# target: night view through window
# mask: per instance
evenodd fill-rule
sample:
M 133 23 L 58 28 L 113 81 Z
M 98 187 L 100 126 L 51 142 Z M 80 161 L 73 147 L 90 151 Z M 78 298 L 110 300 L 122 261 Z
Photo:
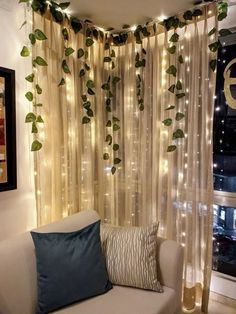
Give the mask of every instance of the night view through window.
M 215 196 L 213 234 L 213 270 L 232 276 L 236 277 L 236 44 L 230 46 L 226 45 L 219 50 L 218 59 L 218 66 L 216 92 L 214 124 L 214 152 L 213 157 L 214 161 L 214 184 Z

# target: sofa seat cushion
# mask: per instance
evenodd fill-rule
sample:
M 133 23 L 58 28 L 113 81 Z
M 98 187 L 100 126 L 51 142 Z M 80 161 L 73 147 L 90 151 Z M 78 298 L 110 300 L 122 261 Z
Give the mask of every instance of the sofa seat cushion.
M 52 314 L 76 314 L 80 313 L 85 314 L 90 314 L 94 313 L 99 314 L 165 314 L 174 314 L 176 309 L 176 297 L 175 292 L 172 288 L 164 287 L 164 292 L 160 294 L 160 293 L 133 288 L 118 286 L 114 286 L 112 290 L 111 290 L 106 294 L 83 301 L 55 312 Z

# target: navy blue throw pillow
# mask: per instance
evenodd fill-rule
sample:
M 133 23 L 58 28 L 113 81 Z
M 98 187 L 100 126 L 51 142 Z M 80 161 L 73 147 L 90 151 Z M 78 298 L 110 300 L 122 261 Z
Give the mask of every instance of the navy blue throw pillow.
M 104 293 L 113 288 L 109 280 L 101 247 L 100 234 L 100 220 L 76 232 L 64 233 L 41 233 L 31 232 L 36 252 L 38 291 L 38 299 L 37 314 L 44 314 L 81 300 Z

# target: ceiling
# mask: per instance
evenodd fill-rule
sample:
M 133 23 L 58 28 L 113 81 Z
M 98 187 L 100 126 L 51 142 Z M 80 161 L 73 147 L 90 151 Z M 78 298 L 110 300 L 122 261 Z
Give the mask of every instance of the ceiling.
M 150 19 L 156 18 L 162 16 L 170 16 L 193 7 L 193 0 L 108 0 L 70 0 L 71 4 L 67 11 L 73 15 L 80 18 L 92 20 L 95 25 L 106 28 L 111 27 L 117 30 L 122 29 L 122 25 L 127 24 L 131 25 L 139 24 L 143 24 Z

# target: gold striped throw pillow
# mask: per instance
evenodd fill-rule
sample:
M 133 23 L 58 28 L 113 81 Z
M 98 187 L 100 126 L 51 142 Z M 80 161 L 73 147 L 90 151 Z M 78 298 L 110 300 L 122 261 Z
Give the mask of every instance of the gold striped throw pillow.
M 107 269 L 110 281 L 114 284 L 127 286 L 157 291 L 158 292 L 163 292 L 162 287 L 157 278 L 157 252 L 156 254 L 158 224 L 153 224 L 146 227 L 116 227 L 105 224 L 101 226 L 101 240 L 106 261 Z

